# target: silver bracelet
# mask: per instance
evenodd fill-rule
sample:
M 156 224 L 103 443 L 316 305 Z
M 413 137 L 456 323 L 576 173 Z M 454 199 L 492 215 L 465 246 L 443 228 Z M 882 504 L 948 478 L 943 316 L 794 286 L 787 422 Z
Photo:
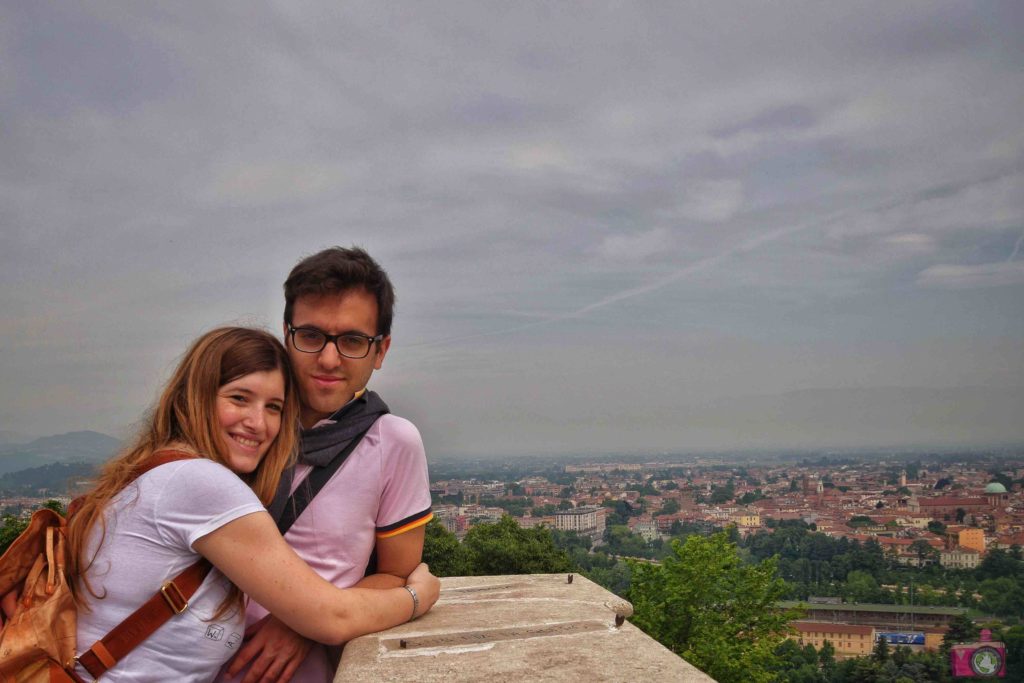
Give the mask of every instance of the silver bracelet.
M 411 595 L 413 602 L 413 610 L 412 615 L 408 621 L 411 621 L 417 618 L 417 614 L 419 610 L 419 599 L 418 595 L 416 591 L 413 587 L 407 585 L 403 586 L 409 593 Z

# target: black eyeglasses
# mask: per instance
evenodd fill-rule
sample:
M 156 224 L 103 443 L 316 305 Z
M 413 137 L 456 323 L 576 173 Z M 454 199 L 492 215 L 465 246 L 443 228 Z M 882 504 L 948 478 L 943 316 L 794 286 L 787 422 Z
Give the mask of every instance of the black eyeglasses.
M 350 332 L 337 335 L 329 335 L 315 328 L 307 327 L 300 327 L 296 328 L 289 325 L 288 331 L 295 349 L 301 352 L 310 353 L 318 353 L 322 351 L 328 342 L 332 342 L 341 356 L 353 359 L 361 359 L 367 357 L 374 342 L 379 342 L 384 338 L 383 334 L 370 337 L 362 334 Z

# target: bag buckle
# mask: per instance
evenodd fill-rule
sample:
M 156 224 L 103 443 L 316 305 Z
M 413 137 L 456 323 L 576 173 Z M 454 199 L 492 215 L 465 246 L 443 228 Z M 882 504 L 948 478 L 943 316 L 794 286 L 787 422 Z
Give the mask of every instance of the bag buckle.
M 160 591 L 163 597 L 172 611 L 177 615 L 185 611 L 188 607 L 188 601 L 173 581 L 169 581 L 161 586 Z

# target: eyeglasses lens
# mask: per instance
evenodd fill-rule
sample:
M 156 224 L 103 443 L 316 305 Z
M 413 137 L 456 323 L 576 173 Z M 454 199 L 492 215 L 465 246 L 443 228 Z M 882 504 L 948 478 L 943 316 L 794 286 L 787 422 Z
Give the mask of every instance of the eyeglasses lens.
M 372 340 L 359 335 L 342 335 L 333 339 L 337 349 L 342 356 L 357 359 L 364 358 L 368 353 Z M 310 353 L 320 352 L 325 346 L 328 340 L 328 336 L 318 330 L 305 328 L 298 328 L 293 331 L 293 343 L 299 351 Z
M 307 329 L 295 329 L 293 336 L 293 341 L 297 349 L 304 352 L 318 352 L 325 346 L 326 340 L 326 336 L 319 331 Z
M 361 336 L 351 335 L 346 335 L 338 338 L 336 342 L 341 354 L 351 358 L 361 358 L 366 356 L 370 342 L 367 338 Z

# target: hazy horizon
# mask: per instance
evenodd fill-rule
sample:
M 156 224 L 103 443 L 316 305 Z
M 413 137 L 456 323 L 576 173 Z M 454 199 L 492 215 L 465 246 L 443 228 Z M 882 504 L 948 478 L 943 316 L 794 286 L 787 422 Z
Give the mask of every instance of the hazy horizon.
M 541 452 L 525 453 L 512 451 L 483 455 L 471 452 L 461 453 L 432 452 L 429 459 L 436 464 L 499 461 L 513 462 L 548 459 L 549 463 L 572 462 L 660 462 L 679 463 L 689 459 L 711 462 L 723 459 L 729 464 L 755 464 L 761 462 L 795 462 L 809 458 L 842 460 L 849 459 L 897 459 L 962 456 L 970 459 L 981 458 L 1019 458 L 1024 447 L 1024 441 L 936 445 L 924 443 L 913 444 L 837 447 L 825 445 L 815 446 L 763 448 L 754 446 L 733 448 L 680 450 L 586 451 Z M 57 439 L 64 445 L 76 443 L 67 437 L 113 436 L 93 429 L 50 434 L 29 434 L 0 430 L 0 457 L 24 452 L 23 447 L 31 445 L 35 451 L 41 449 L 39 443 Z M 123 445 L 131 441 L 129 429 L 125 439 L 118 439 Z
M 390 271 L 398 296 L 392 350 L 369 386 L 421 429 L 430 455 L 472 455 L 803 448 L 949 447 L 1024 443 L 1024 71 L 1024 6 L 1019 3 L 803 3 L 494 5 L 451 1 L 433 5 L 330 4 L 53 6 L 24 3 L 0 7 L 0 283 L 0 430 L 45 435 L 88 428 L 122 438 L 149 406 L 190 340 L 223 323 L 256 324 L 280 333 L 282 282 L 295 261 L 328 245 L 362 244 Z

